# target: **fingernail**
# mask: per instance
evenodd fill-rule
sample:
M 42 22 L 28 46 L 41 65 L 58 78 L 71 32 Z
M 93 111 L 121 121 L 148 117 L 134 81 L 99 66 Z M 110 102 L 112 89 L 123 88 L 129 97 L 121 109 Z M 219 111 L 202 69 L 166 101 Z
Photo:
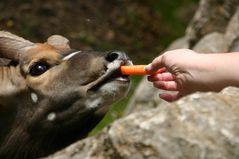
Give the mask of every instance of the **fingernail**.
M 149 76 L 148 75 L 147 80 L 150 82 L 152 82 L 151 78 L 153 77 Z
M 149 72 L 152 68 L 151 64 L 147 64 L 149 65 L 145 66 L 144 70 L 145 68 L 145 71 Z
M 164 95 L 164 93 L 159 93 L 158 96 L 159 98 L 163 99 Z

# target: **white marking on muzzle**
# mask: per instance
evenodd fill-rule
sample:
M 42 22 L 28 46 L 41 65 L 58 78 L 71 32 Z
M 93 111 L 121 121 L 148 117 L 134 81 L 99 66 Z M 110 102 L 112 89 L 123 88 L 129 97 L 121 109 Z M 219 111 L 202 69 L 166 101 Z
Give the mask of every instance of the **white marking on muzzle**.
M 107 66 L 108 70 L 106 71 L 110 71 L 118 69 L 121 65 L 122 61 L 120 60 L 114 60 L 114 61 L 108 64 Z
M 129 62 L 128 60 L 126 64 L 129 65 L 133 65 L 133 63 L 130 59 Z
M 81 52 L 82 51 L 77 51 L 72 53 L 71 53 L 63 58 L 64 61 L 68 60 L 74 56 L 75 55 Z
M 90 109 L 99 107 L 101 105 L 103 101 L 104 100 L 100 97 L 93 96 L 93 97 L 87 100 L 86 101 L 85 103 L 86 107 Z
M 31 93 L 31 98 L 34 103 L 36 103 L 38 101 L 38 97 L 36 93 Z
M 50 121 L 54 121 L 56 118 L 56 113 L 52 112 L 53 113 L 49 113 L 47 117 L 47 120 Z

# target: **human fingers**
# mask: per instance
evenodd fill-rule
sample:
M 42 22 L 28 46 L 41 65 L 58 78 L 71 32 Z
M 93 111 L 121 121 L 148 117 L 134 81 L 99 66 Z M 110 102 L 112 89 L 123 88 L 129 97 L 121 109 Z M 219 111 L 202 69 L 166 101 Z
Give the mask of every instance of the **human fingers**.
M 159 94 L 159 97 L 164 100 L 170 102 L 172 102 L 178 99 L 179 97 L 178 93 L 179 94 L 178 92 L 173 94 L 172 93 L 168 94 L 170 93 L 165 93 Z
M 153 75 L 148 76 L 148 80 L 152 82 L 157 81 L 172 81 L 176 79 L 176 76 L 173 74 L 169 72 L 163 72 L 165 73 L 161 73 Z
M 154 87 L 165 90 L 174 91 L 178 90 L 178 83 L 177 85 L 176 81 L 156 81 L 154 82 L 153 83 Z

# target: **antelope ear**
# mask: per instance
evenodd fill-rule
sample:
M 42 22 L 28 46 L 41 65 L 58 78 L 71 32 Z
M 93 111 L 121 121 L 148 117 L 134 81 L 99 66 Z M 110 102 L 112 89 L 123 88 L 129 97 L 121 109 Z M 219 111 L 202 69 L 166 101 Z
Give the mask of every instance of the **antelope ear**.
M 35 44 L 18 36 L 15 35 L 8 32 L 2 31 L 0 31 L 0 57 L 5 58 L 12 60 L 18 61 L 19 59 L 19 55 L 20 53 L 24 53 L 28 48 L 34 46 Z
M 66 38 L 60 35 L 54 35 L 50 36 L 47 40 L 47 44 L 51 45 L 57 48 L 67 49 L 71 49 L 70 48 L 69 40 Z

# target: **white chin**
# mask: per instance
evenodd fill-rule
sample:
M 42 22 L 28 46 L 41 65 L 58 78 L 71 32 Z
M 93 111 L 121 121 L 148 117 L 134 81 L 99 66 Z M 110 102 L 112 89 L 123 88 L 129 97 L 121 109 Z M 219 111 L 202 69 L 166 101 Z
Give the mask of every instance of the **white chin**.
M 87 98 L 87 99 L 85 103 L 86 107 L 90 108 L 105 107 L 109 106 L 115 102 L 116 102 L 122 98 L 127 94 L 130 87 L 130 82 L 128 78 L 120 77 L 117 78 L 104 84 L 98 89 L 96 91 L 92 91 Z

